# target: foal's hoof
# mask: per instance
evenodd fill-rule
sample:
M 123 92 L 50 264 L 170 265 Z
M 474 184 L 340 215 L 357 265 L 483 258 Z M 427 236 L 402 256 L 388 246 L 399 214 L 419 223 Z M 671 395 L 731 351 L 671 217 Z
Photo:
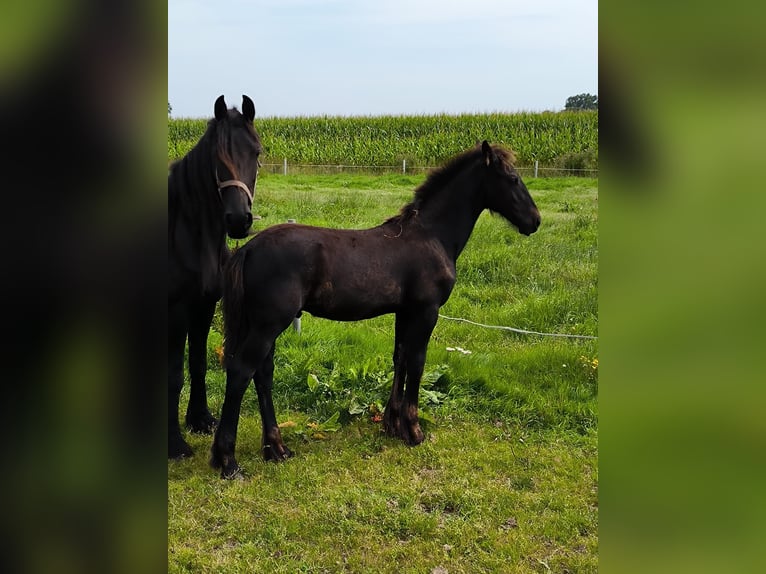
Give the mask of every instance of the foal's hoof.
M 221 479 L 227 480 L 240 481 L 245 481 L 247 478 L 244 472 L 241 468 L 237 466 L 236 468 L 228 470 L 222 469 L 220 475 Z
M 274 444 L 276 445 L 265 444 L 262 449 L 264 460 L 269 461 L 280 462 L 288 459 L 294 456 L 293 452 L 288 447 L 283 444 Z
M 416 446 L 420 444 L 425 440 L 425 436 L 420 427 L 419 423 L 415 423 L 415 424 L 408 427 L 406 435 L 408 435 L 402 439 L 410 446 Z
M 204 434 L 212 434 L 218 424 L 218 420 L 207 411 L 198 415 L 186 415 L 186 425 L 190 432 Z
M 215 445 L 211 451 L 211 456 L 209 460 L 209 465 L 214 469 L 220 469 L 220 478 L 228 480 L 245 480 L 245 474 L 239 466 L 236 460 L 233 456 L 228 456 L 222 455 L 216 450 Z
M 409 446 L 416 446 L 423 442 L 425 437 L 418 422 L 412 423 L 408 421 L 399 419 L 392 419 L 384 422 L 384 430 L 387 435 L 401 440 Z
M 193 456 L 193 449 L 181 438 L 169 441 L 168 450 L 168 459 L 179 460 L 185 458 L 189 458 Z

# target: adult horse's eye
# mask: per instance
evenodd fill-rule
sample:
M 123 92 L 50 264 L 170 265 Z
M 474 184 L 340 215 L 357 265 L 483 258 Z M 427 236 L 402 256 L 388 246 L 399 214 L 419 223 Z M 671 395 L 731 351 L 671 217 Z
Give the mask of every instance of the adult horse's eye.
M 518 184 L 519 180 L 517 174 L 513 173 L 510 175 L 510 179 L 511 183 L 515 185 Z

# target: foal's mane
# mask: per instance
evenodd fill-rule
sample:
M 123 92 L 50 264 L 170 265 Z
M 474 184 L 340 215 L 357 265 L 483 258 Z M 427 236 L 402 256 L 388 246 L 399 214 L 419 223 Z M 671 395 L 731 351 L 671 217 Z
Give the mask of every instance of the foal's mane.
M 386 223 L 393 222 L 402 223 L 414 216 L 426 201 L 437 194 L 461 172 L 481 158 L 483 153 L 480 145 L 456 156 L 443 166 L 432 171 L 424 182 L 415 190 L 413 200 L 409 203 L 402 207 L 399 214 L 388 219 Z M 492 146 L 493 151 L 498 160 L 507 166 L 512 167 L 516 160 L 514 153 L 510 150 L 499 146 Z

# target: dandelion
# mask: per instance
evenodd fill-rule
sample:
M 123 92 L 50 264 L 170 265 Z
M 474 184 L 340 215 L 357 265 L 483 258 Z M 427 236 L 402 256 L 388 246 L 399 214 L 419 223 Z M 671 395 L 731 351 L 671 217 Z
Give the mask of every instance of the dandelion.
M 599 364 L 598 358 L 596 358 L 590 359 L 584 356 L 581 356 L 580 359 L 582 362 L 584 366 L 589 367 L 594 370 L 598 370 L 598 362 Z

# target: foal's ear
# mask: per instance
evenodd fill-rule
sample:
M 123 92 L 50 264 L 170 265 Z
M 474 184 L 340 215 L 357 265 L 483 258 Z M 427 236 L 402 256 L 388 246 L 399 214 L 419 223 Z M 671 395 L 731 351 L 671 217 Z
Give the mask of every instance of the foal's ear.
M 485 139 L 481 145 L 485 164 L 488 166 L 494 161 L 496 157 L 489 143 Z
M 255 114 L 255 107 L 253 101 L 248 96 L 243 94 L 242 108 L 243 114 L 249 122 L 253 122 Z
M 227 117 L 227 109 L 223 94 L 216 99 L 214 106 L 214 111 L 216 120 L 220 121 Z

